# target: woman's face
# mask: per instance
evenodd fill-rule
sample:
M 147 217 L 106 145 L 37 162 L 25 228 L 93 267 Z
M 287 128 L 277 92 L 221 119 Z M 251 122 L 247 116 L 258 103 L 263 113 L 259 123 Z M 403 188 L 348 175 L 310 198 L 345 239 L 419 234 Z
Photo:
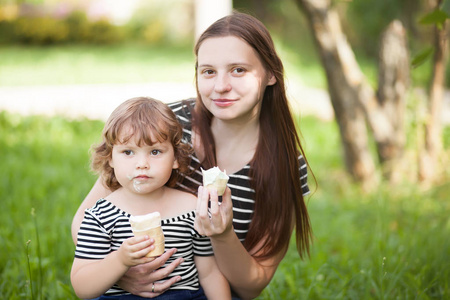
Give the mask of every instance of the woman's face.
M 217 118 L 221 120 L 234 121 L 241 120 L 245 122 L 252 118 L 258 118 L 259 115 L 263 96 L 266 86 L 276 84 L 276 78 L 265 70 L 256 52 L 243 40 L 234 36 L 221 37 L 209 38 L 203 41 L 199 49 L 197 57 L 198 63 L 197 77 L 198 90 L 202 101 L 208 110 Z

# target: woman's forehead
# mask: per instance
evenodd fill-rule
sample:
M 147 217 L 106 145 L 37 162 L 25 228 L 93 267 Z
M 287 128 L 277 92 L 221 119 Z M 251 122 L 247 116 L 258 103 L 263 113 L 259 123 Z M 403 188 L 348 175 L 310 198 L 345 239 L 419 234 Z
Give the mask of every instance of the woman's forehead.
M 233 36 L 227 36 L 225 37 L 213 37 L 204 40 L 200 46 L 198 53 L 198 60 L 199 66 L 203 64 L 213 64 L 219 60 L 224 60 L 230 63 L 236 63 L 253 62 L 254 60 L 258 60 L 258 56 L 252 47 L 246 42 L 240 38 Z

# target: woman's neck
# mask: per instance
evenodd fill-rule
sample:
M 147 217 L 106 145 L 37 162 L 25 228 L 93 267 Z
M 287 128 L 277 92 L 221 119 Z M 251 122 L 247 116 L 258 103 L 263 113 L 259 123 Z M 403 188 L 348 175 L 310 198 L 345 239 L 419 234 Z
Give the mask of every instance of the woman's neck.
M 255 153 L 259 138 L 259 133 L 260 127 L 258 118 L 250 119 L 244 122 L 229 122 L 213 118 L 211 125 L 211 129 L 215 142 L 217 163 L 220 168 L 227 170 L 228 173 L 232 174 L 240 170 L 251 161 Z

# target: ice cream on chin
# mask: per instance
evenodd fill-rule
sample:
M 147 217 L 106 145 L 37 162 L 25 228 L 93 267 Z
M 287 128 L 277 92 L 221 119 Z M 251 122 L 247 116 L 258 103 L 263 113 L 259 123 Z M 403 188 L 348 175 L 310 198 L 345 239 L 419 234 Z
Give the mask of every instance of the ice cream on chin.
M 217 191 L 218 196 L 222 196 L 226 188 L 229 178 L 230 177 L 226 175 L 226 171 L 222 172 L 218 167 L 214 167 L 207 170 L 206 171 L 202 169 L 203 181 L 203 186 L 209 189 L 215 188 Z
M 133 232 L 135 236 L 141 236 L 146 235 L 154 239 L 154 247 L 156 248 L 146 255 L 148 257 L 155 257 L 159 256 L 163 254 L 165 249 L 165 244 L 164 235 L 161 226 L 161 217 L 159 212 L 154 212 L 145 215 L 131 216 L 129 220 Z

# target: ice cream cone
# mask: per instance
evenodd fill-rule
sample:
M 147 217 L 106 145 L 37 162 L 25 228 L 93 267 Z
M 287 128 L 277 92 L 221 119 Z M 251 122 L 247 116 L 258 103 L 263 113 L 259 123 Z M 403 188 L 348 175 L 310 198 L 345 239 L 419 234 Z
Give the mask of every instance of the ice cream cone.
M 203 186 L 211 190 L 212 189 L 216 189 L 217 191 L 218 196 L 222 196 L 226 188 L 229 178 L 230 177 L 226 175 L 226 171 L 222 172 L 218 167 L 214 167 L 207 170 L 206 171 L 202 169 L 203 181 Z
M 154 243 L 155 249 L 148 253 L 145 257 L 154 257 L 159 256 L 164 253 L 165 247 L 165 241 L 164 236 L 161 225 L 161 218 L 159 213 L 155 212 L 147 215 L 137 216 L 130 216 L 130 222 L 133 233 L 136 236 L 141 236 L 146 235 L 154 239 Z

